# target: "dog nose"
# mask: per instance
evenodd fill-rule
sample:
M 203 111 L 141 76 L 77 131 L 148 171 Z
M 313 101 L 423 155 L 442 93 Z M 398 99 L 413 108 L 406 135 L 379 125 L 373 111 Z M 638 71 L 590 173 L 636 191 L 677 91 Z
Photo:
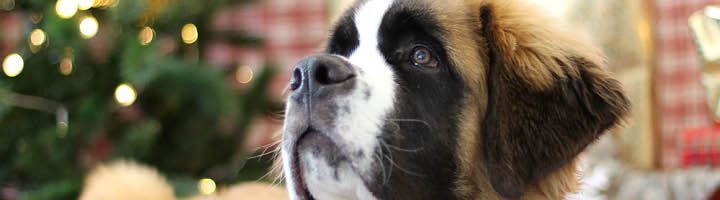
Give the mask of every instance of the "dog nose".
M 350 63 L 340 57 L 331 55 L 316 55 L 301 60 L 295 67 L 290 84 L 290 88 L 293 94 L 318 96 L 322 94 L 334 94 L 349 90 L 347 86 L 351 85 L 356 75 Z

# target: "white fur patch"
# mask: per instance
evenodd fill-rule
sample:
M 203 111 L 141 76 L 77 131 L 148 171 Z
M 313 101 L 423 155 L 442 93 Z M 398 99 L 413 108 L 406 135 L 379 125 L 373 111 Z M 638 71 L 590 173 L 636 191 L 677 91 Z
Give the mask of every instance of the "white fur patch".
M 297 184 L 293 177 L 291 169 L 292 169 L 291 164 L 291 158 L 287 149 L 283 148 L 281 151 L 283 169 L 284 178 L 286 183 L 286 187 L 288 190 L 289 195 L 290 193 L 290 199 L 292 200 L 296 200 L 298 197 L 294 195 L 297 194 L 296 187 Z
M 298 185 L 297 180 L 294 179 L 292 169 L 292 158 L 289 151 L 294 151 L 288 148 L 292 145 L 289 141 L 294 141 L 296 138 L 291 138 L 286 134 L 283 139 L 282 147 L 281 151 L 284 179 L 286 183 L 286 187 L 290 196 L 290 200 L 296 200 L 299 198 L 294 194 L 297 194 L 296 188 Z M 286 106 L 286 114 L 292 109 L 293 105 L 290 101 Z M 283 131 L 287 133 L 288 123 L 284 123 Z
M 303 170 L 305 174 L 304 179 L 308 183 L 307 188 L 314 198 L 320 200 L 371 200 L 375 199 L 368 189 L 364 187 L 364 183 L 362 179 L 358 174 L 353 172 L 351 167 L 346 163 L 341 164 L 335 168 L 330 166 L 322 157 L 318 157 L 310 153 L 306 153 L 301 156 L 301 158 L 305 163 L 314 163 Z
M 339 118 L 338 131 L 342 133 L 347 132 L 342 136 L 347 138 L 347 141 L 352 141 L 354 146 L 365 152 L 365 162 L 356 164 L 359 170 L 367 170 L 360 173 L 369 173 L 371 168 L 372 153 L 378 144 L 377 137 L 382 133 L 381 129 L 384 125 L 386 115 L 391 111 L 394 101 L 396 84 L 394 80 L 394 74 L 391 68 L 380 51 L 378 40 L 379 30 L 384 14 L 392 6 L 393 0 L 370 0 L 358 9 L 354 19 L 359 35 L 359 45 L 349 58 L 349 62 L 359 69 L 357 77 L 359 85 L 352 95 L 345 98 L 350 107 L 349 113 L 340 113 Z
M 354 67 L 356 71 L 356 87 L 347 96 L 334 96 L 337 107 L 346 107 L 348 110 L 338 111 L 334 134 L 338 134 L 338 144 L 347 154 L 349 163 L 344 163 L 335 168 L 330 167 L 324 158 L 315 157 L 309 152 L 301 153 L 300 158 L 311 166 L 304 170 L 304 179 L 311 194 L 319 200 L 330 199 L 347 199 L 356 200 L 375 199 L 364 184 L 371 181 L 373 170 L 377 170 L 375 151 L 379 145 L 378 139 L 381 134 L 388 113 L 393 109 L 396 85 L 392 68 L 386 61 L 379 49 L 378 36 L 381 23 L 384 16 L 394 2 L 393 0 L 369 0 L 359 7 L 355 14 L 355 24 L 359 34 L 359 45 L 347 59 Z

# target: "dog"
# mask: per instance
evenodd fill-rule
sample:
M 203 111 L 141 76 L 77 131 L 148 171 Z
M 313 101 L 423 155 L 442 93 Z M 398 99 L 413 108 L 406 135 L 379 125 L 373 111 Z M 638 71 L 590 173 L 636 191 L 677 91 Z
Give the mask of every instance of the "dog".
M 515 0 L 360 0 L 351 6 L 336 22 L 330 33 L 323 53 L 304 58 L 295 66 L 289 87 L 280 153 L 283 171 L 290 198 L 295 200 L 332 199 L 562 199 L 578 188 L 577 164 L 578 155 L 607 131 L 622 123 L 628 114 L 630 104 L 619 82 L 606 71 L 603 54 L 576 33 L 554 23 L 531 6 Z

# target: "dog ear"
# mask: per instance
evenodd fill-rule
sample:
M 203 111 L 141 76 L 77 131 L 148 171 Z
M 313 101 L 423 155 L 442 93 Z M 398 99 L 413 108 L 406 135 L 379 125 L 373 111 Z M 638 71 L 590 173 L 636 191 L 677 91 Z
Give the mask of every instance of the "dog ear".
M 478 15 L 481 24 L 480 31 L 485 42 L 488 64 L 486 73 L 487 89 L 487 107 L 485 116 L 482 122 L 480 148 L 484 169 L 494 190 L 504 198 L 517 199 L 521 198 L 526 189 L 570 162 L 591 143 L 609 129 L 619 123 L 629 110 L 629 102 L 624 94 L 618 81 L 610 77 L 607 71 L 603 69 L 603 62 L 602 54 L 570 35 L 565 35 L 557 29 L 551 27 L 541 18 L 536 18 L 527 10 L 505 3 L 481 5 Z

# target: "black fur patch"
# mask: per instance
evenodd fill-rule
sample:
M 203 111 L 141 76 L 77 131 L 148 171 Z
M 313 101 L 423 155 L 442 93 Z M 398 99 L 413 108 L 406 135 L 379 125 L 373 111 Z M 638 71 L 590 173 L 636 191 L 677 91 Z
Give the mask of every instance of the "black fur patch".
M 345 12 L 345 14 L 335 24 L 330 36 L 329 41 L 326 48 L 326 53 L 333 54 L 341 55 L 346 57 L 350 55 L 359 45 L 359 34 L 355 22 L 354 18 L 355 12 L 354 13 L 355 7 Z
M 379 47 L 387 62 L 392 65 L 398 87 L 396 91 L 396 103 L 393 111 L 385 121 L 386 125 L 381 137 L 382 148 L 376 152 L 376 156 L 381 157 L 382 163 L 375 166 L 384 168 L 378 170 L 373 183 L 366 183 L 371 192 L 379 199 L 457 199 L 453 190 L 457 168 L 455 160 L 455 149 L 458 132 L 458 115 L 465 85 L 448 58 L 442 28 L 427 5 L 417 1 L 396 1 L 384 16 L 379 32 Z M 415 66 L 409 60 L 415 45 L 423 45 L 431 48 L 433 54 L 440 64 L 440 68 L 432 69 Z

